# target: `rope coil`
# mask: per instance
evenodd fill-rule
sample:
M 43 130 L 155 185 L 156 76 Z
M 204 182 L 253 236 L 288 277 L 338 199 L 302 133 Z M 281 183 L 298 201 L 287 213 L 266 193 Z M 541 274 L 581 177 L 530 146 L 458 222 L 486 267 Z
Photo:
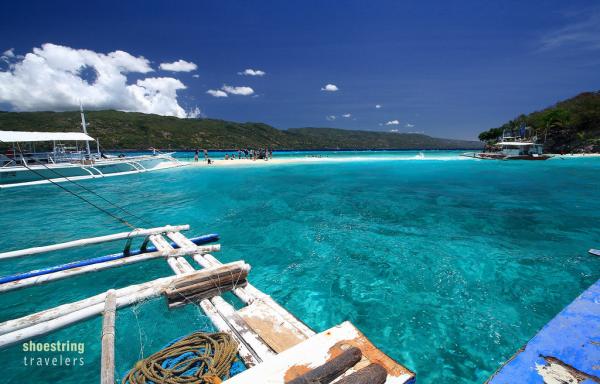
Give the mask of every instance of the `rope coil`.
M 138 361 L 133 368 L 122 380 L 122 384 L 148 384 L 152 383 L 171 384 L 188 384 L 192 383 L 205 384 L 220 384 L 222 378 L 228 378 L 233 364 L 237 357 L 238 345 L 228 333 L 211 333 L 195 332 L 174 342 L 145 359 Z

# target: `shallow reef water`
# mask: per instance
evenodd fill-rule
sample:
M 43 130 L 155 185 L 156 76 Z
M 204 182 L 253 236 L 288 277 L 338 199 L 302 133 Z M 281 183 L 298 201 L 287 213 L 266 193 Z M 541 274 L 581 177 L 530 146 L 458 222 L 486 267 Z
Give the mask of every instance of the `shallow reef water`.
M 435 151 L 418 158 L 418 153 L 376 153 L 359 161 L 316 164 L 208 168 L 193 167 L 81 182 L 139 217 L 125 217 L 136 225 L 191 224 L 190 236 L 216 232 L 221 235 L 222 252 L 214 255 L 225 262 L 242 259 L 252 265 L 250 280 L 318 332 L 348 319 L 384 351 L 417 374 L 418 383 L 482 383 L 566 305 L 600 277 L 600 258 L 587 255 L 587 249 L 600 246 L 600 158 L 553 159 L 542 162 L 479 161 L 459 158 L 456 153 Z M 10 250 L 127 230 L 122 225 L 52 185 L 0 191 L 1 250 Z M 169 311 L 163 299 L 155 299 L 118 311 L 116 353 L 118 375 L 123 376 L 140 357 L 149 355 L 172 339 L 199 329 L 210 329 L 210 323 L 198 308 L 189 306 Z M 0 295 L 0 321 L 97 294 L 109 288 L 129 285 L 171 274 L 164 260 L 154 260 Z M 32 358 L 56 356 L 24 351 L 21 344 L 0 351 L 5 366 L 0 382 L 77 383 L 98 381 L 101 319 L 95 318 L 35 340 L 39 342 L 67 341 L 85 343 L 85 352 L 61 353 L 84 358 L 83 366 L 31 366 Z M 123 243 L 110 243 L 99 246 L 0 262 L 2 275 L 120 251 Z M 83 194 L 75 185 L 64 185 Z M 382 156 L 398 158 L 376 161 Z M 87 197 L 102 204 L 94 195 Z

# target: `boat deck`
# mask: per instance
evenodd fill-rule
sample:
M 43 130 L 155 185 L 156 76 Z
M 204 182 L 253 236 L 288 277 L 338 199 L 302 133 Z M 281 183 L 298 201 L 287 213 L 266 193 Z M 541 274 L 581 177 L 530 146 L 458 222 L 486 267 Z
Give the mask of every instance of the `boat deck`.
M 496 373 L 488 380 L 488 384 L 502 384 L 525 383 L 532 384 L 557 383 L 600 383 L 600 279 L 565 308 L 552 320 Z

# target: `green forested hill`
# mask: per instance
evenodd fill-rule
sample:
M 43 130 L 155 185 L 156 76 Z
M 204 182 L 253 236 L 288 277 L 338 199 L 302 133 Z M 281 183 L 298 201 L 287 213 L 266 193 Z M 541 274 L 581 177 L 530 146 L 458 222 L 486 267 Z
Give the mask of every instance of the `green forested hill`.
M 591 151 L 600 151 L 600 91 L 582 93 L 574 97 L 560 102 L 548 108 L 525 115 L 521 115 L 497 128 L 493 128 L 480 134 L 479 138 L 483 141 L 492 142 L 502 135 L 504 129 L 517 131 L 522 122 L 527 126 L 532 127 L 540 140 L 545 140 L 546 151 L 552 152 L 582 150 Z
M 148 114 L 107 110 L 85 112 L 90 135 L 100 140 L 101 146 L 105 149 L 146 149 L 150 147 L 165 149 L 192 149 L 196 148 L 227 149 L 246 147 L 254 148 L 267 146 L 274 149 L 460 149 L 480 148 L 481 144 L 477 142 L 434 138 L 420 134 L 406 134 L 321 128 L 303 128 L 280 130 L 262 123 L 241 123 L 210 119 L 184 119 Z M 80 131 L 80 117 L 78 112 L 0 112 L 0 130 L 47 131 Z

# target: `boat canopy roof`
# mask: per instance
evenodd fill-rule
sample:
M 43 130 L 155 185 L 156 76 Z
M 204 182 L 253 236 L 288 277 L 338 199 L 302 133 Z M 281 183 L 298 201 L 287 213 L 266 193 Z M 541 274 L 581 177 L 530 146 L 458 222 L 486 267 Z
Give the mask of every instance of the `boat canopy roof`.
M 13 131 L 0 131 L 0 142 L 10 143 L 19 142 L 31 142 L 54 141 L 95 141 L 94 139 L 86 134 L 79 132 L 35 132 Z
M 501 142 L 496 145 L 517 146 L 530 146 L 536 144 L 532 142 Z

